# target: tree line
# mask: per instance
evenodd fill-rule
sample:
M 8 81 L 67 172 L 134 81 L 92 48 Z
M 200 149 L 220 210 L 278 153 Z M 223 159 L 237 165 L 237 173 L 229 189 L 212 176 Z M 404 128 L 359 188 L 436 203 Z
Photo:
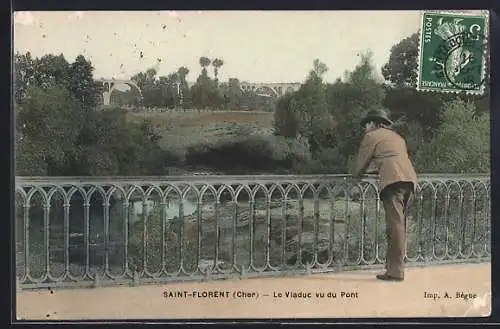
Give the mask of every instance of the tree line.
M 325 83 L 323 77 L 328 68 L 318 60 L 314 61 L 314 66 L 300 90 L 279 100 L 275 114 L 275 133 L 292 139 L 301 138 L 308 144 L 312 160 L 300 171 L 315 172 L 346 172 L 351 168 L 363 133 L 359 124 L 361 118 L 369 109 L 379 107 L 388 109 L 396 122 L 394 127 L 407 141 L 409 152 L 419 172 L 452 172 L 456 173 L 475 172 L 490 172 L 490 127 L 489 82 L 487 82 L 484 95 L 433 93 L 420 92 L 416 90 L 417 80 L 418 34 L 416 33 L 400 41 L 392 47 L 389 60 L 382 68 L 383 79 L 380 79 L 373 65 L 370 52 L 361 55 L 361 61 L 352 72 L 346 72 L 342 79 L 338 79 L 333 83 Z
M 222 58 L 211 59 L 207 57 L 200 57 L 199 62 L 202 69 L 196 81 L 191 87 L 186 79 L 190 71 L 186 66 L 181 66 L 176 71 L 164 76 L 158 76 L 157 68 L 150 68 L 144 72 L 140 72 L 131 78 L 141 90 L 142 96 L 134 89 L 124 92 L 115 92 L 111 99 L 112 103 L 118 105 L 130 105 L 149 107 L 187 109 L 246 110 L 258 110 L 272 111 L 275 103 L 274 99 L 259 96 L 255 91 L 242 91 L 240 85 L 240 81 L 236 78 L 231 78 L 226 82 L 220 82 L 218 77 L 220 68 L 225 64 Z M 213 77 L 209 77 L 208 68 L 211 64 L 213 71 Z
M 126 175 L 162 174 L 170 160 L 168 151 L 162 150 L 158 144 L 159 136 L 150 122 L 133 123 L 126 120 L 125 111 L 118 109 L 112 109 L 108 111 L 97 111 L 102 93 L 99 84 L 93 80 L 93 64 L 82 55 L 77 56 L 74 62 L 70 63 L 61 55 L 46 55 L 40 58 L 33 58 L 30 53 L 23 54 L 17 53 L 15 57 L 15 75 L 14 79 L 15 93 L 16 135 L 15 133 L 16 175 L 34 176 L 57 175 L 57 176 Z
M 135 123 L 127 120 L 125 111 L 115 107 L 105 111 L 97 111 L 102 91 L 94 80 L 92 63 L 80 55 L 70 64 L 63 56 L 47 55 L 35 59 L 28 53 L 15 55 L 16 166 L 18 175 L 168 175 L 175 168 L 191 165 L 198 165 L 234 173 L 266 172 L 287 173 L 345 173 L 350 170 L 362 136 L 359 120 L 372 107 L 384 107 L 389 109 L 396 123 L 394 128 L 407 140 L 409 152 L 419 172 L 490 172 L 490 112 L 488 83 L 484 96 L 416 92 L 418 37 L 416 33 L 394 45 L 380 75 L 374 68 L 370 52 L 362 54 L 357 66 L 332 83 L 323 81 L 328 67 L 317 58 L 298 91 L 287 94 L 270 106 L 274 111 L 274 134 L 270 136 L 241 134 L 216 143 L 195 145 L 184 151 L 186 156 L 179 156 L 172 150 L 161 148 L 158 142 L 162 137 L 150 121 Z M 186 80 L 189 70 L 185 66 L 165 77 L 156 78 L 157 71 L 153 69 L 137 74 L 134 79 L 143 92 L 143 103 L 152 106 L 157 101 L 174 106 L 236 109 L 243 104 L 245 94 L 240 90 L 237 79 L 230 79 L 226 85 L 218 82 L 218 73 L 224 62 L 200 58 L 201 73 L 194 85 L 188 88 Z M 210 61 L 214 70 L 213 79 L 207 74 Z

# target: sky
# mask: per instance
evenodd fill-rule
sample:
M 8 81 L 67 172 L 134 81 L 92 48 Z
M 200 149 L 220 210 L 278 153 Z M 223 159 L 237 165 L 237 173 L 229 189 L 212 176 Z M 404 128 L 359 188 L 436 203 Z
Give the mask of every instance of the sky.
M 333 81 L 347 70 L 353 70 L 360 59 L 359 54 L 370 50 L 373 54 L 374 65 L 379 73 L 382 66 L 388 61 L 391 47 L 418 30 L 420 22 L 420 11 L 201 11 L 148 11 L 138 12 L 112 11 L 50 12 L 16 12 L 14 18 L 14 51 L 29 52 L 37 58 L 50 53 L 64 55 L 71 63 L 79 53 L 92 61 L 95 79 L 103 78 L 129 79 L 135 74 L 152 67 L 158 70 L 160 76 L 169 74 L 181 66 L 187 66 L 190 71 L 187 81 L 195 81 L 201 70 L 198 59 L 202 56 L 224 59 L 224 64 L 219 73 L 219 79 L 224 81 L 231 77 L 250 82 L 302 82 L 312 67 L 314 58 L 318 58 L 329 67 L 324 80 Z M 211 67 L 208 71 L 212 77 L 213 72 Z

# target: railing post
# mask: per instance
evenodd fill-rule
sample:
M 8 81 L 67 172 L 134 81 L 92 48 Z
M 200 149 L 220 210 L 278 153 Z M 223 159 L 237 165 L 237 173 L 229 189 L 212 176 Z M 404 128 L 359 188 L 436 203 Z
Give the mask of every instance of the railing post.
M 255 209 L 256 207 L 253 194 L 250 195 L 249 208 L 250 206 L 249 220 L 248 222 L 250 235 L 249 238 L 250 242 L 249 259 L 249 263 L 251 267 L 253 264 L 254 246 L 255 248 L 254 237 L 254 231 L 255 213 Z
M 65 261 L 65 271 L 66 275 L 68 275 L 70 271 L 69 246 L 69 236 L 70 232 L 69 225 L 69 216 L 70 206 L 69 201 L 67 202 L 65 201 L 63 206 L 64 210 L 64 239 Z
M 265 259 L 266 267 L 270 266 L 271 261 L 270 258 L 271 238 L 270 234 L 271 230 L 271 207 L 270 196 L 266 196 L 266 226 L 265 224 L 266 231 L 266 242 Z
M 98 272 L 96 272 L 94 278 L 93 286 L 96 287 L 100 287 L 100 276 Z

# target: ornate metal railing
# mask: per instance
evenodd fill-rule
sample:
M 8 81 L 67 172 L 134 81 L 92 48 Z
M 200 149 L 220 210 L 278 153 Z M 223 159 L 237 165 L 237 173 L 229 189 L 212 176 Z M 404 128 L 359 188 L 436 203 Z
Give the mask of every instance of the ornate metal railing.
M 93 177 L 62 178 L 58 177 L 16 177 L 16 251 L 17 278 L 21 288 L 158 282 L 226 278 L 234 276 L 289 275 L 379 266 L 384 263 L 386 246 L 384 217 L 375 178 L 357 180 L 341 175 L 321 176 L 222 176 L 109 178 Z M 484 261 L 490 258 L 490 181 L 487 175 L 422 175 L 415 196 L 408 208 L 406 221 L 407 265 L 432 263 Z

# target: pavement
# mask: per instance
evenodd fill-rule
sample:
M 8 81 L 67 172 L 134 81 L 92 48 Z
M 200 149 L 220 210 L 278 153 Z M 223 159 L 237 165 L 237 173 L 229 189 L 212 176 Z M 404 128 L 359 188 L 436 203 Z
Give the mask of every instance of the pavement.
M 475 264 L 458 264 L 407 268 L 404 282 L 386 282 L 374 279 L 379 270 L 364 270 L 327 274 L 316 274 L 298 277 L 280 277 L 176 283 L 130 287 L 113 287 L 17 291 L 16 298 L 16 319 L 31 320 L 89 320 L 194 319 L 277 319 L 312 318 L 372 318 L 385 317 L 389 318 L 408 317 L 478 317 L 489 316 L 491 311 L 491 263 Z

